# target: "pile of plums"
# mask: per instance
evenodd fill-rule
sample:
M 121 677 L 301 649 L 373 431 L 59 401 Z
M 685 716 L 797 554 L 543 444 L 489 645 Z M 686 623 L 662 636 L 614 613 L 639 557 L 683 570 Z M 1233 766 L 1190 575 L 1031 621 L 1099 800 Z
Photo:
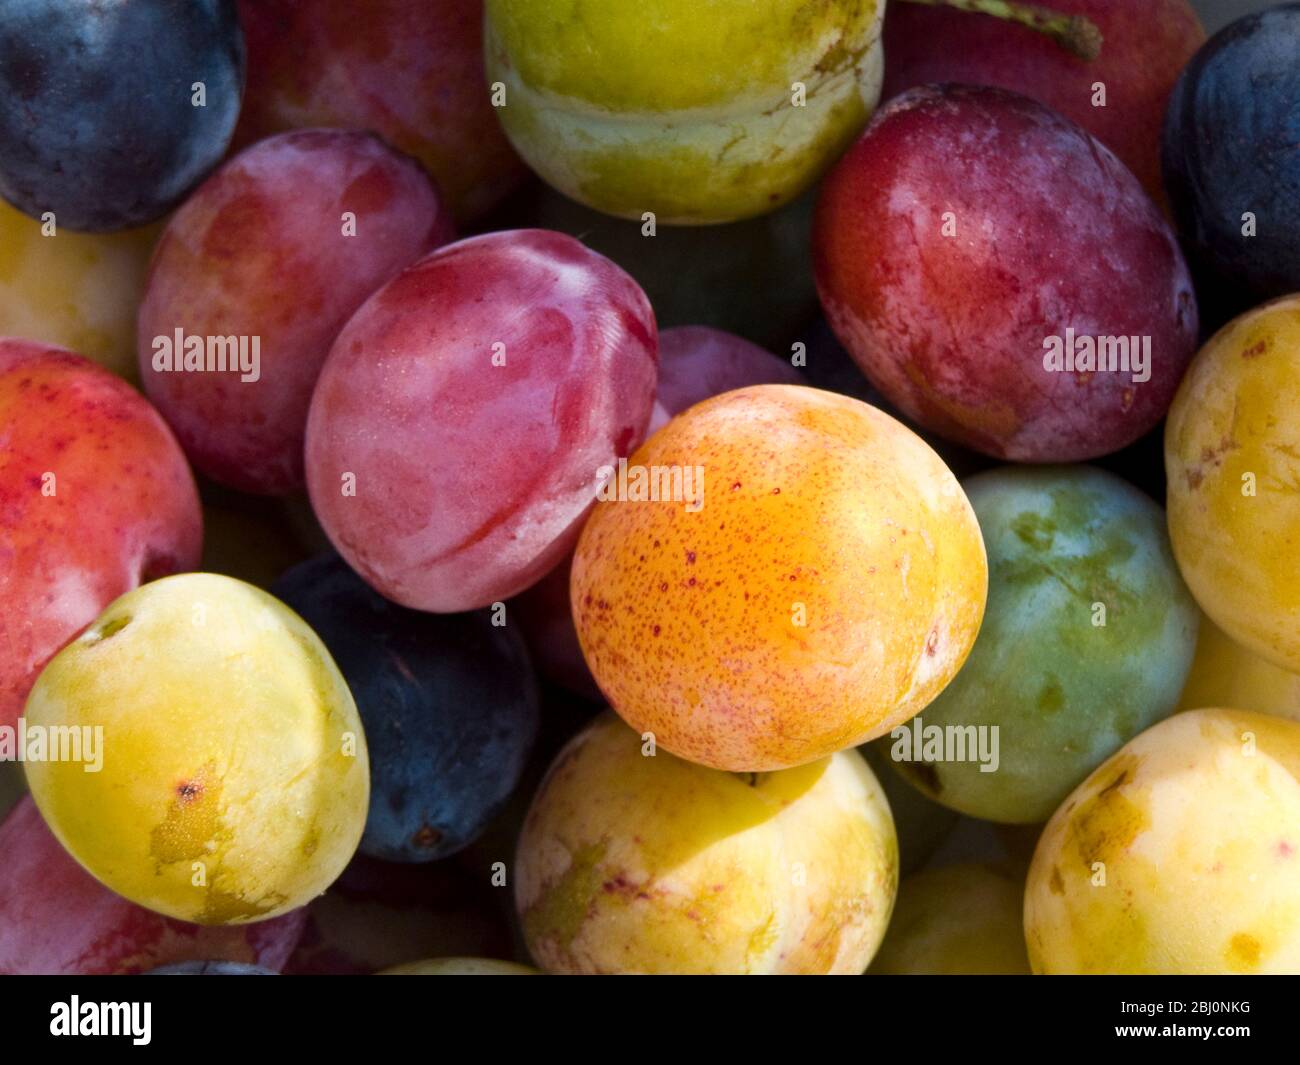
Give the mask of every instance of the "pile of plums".
M 1209 38 L 1188 0 L 1046 0 L 1050 9 L 856 0 L 578 5 L 552 0 L 119 0 L 8 0 L 0 20 L 0 973 L 323 974 L 732 973 L 1300 973 L 1300 2 L 1246 15 Z

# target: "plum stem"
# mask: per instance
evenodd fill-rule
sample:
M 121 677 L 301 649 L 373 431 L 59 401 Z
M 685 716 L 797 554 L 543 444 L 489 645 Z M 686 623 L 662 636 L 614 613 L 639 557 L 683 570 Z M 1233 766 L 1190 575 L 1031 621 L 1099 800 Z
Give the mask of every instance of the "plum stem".
M 1100 54 L 1104 38 L 1095 23 L 1083 16 L 1065 14 L 1040 5 L 1014 2 L 1010 0 L 903 0 L 907 2 L 939 7 L 948 7 L 963 11 L 983 14 L 1018 23 L 1050 37 L 1071 54 L 1086 61 L 1095 60 Z

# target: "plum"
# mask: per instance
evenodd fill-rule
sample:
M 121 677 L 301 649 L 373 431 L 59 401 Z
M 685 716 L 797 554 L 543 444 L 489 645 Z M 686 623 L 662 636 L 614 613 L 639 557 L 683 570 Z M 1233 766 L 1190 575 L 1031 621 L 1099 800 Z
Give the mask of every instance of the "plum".
M 897 845 L 884 793 L 860 755 L 850 750 L 791 770 L 743 775 L 715 771 L 648 748 L 645 740 L 608 712 L 572 740 L 555 760 L 535 798 L 521 834 L 514 872 L 516 902 L 530 954 L 551 973 L 858 974 L 866 967 L 885 932 L 897 883 Z
M 764 4 L 684 4 L 674 0 L 648 0 L 640 4 L 581 5 L 527 0 L 485 0 L 488 80 L 505 88 L 500 117 L 515 148 L 542 177 L 566 195 L 605 213 L 637 219 L 652 211 L 661 223 L 697 224 L 732 221 L 768 212 L 794 199 L 818 178 L 863 126 L 879 96 L 882 73 L 881 24 L 885 4 L 872 0 L 835 0 L 810 6 L 805 0 L 771 0 Z
M 656 405 L 648 430 L 653 433 L 672 416 L 699 401 L 742 386 L 764 383 L 801 384 L 804 378 L 793 366 L 739 336 L 706 326 L 682 326 L 660 332 L 660 363 Z M 600 700 L 599 690 L 584 660 L 574 625 L 569 593 L 572 558 L 568 558 L 517 599 L 519 616 L 539 670 L 549 679 L 585 697 Z
M 201 554 L 202 520 L 195 483 L 179 447 L 157 412 L 120 378 L 74 354 L 46 345 L 0 338 L 0 590 L 0 727 L 14 724 L 33 681 L 45 662 L 117 596 L 152 578 L 195 567 Z
M 977 862 L 928 870 L 903 879 L 889 929 L 868 972 L 878 975 L 1026 975 L 1030 973 L 1022 923 L 1023 881 L 1004 870 Z
M 131 903 L 100 884 L 65 852 L 43 821 L 34 803 L 27 797 L 0 825 L 0 958 L 0 974 L 105 975 L 138 973 L 165 964 L 213 959 L 256 965 L 275 971 L 282 969 L 302 934 L 307 915 L 299 909 L 268 921 L 237 927 L 207 927 L 167 918 Z
M 371 773 L 371 804 L 361 848 L 365 854 L 392 861 L 422 862 L 444 857 L 465 847 L 482 833 L 518 784 L 537 732 L 539 695 L 522 636 L 508 624 L 495 624 L 492 610 L 441 616 L 408 610 L 383 599 L 333 553 L 304 563 L 285 573 L 271 591 L 307 621 L 328 647 L 355 697 L 367 735 Z
M 1168 481 L 1168 519 L 1173 549 L 1184 578 L 1202 609 L 1227 635 L 1247 649 L 1286 670 L 1300 672 L 1300 577 L 1293 548 L 1300 536 L 1300 298 L 1300 294 L 1265 305 L 1238 318 L 1215 335 L 1198 354 L 1171 408 L 1165 434 L 1165 462 Z
M 1038 99 L 1086 129 L 1119 157 L 1157 201 L 1163 196 L 1160 166 L 1160 133 L 1170 92 L 1184 66 L 1205 40 L 1205 32 L 1187 0 L 1049 0 L 1051 9 L 1087 17 L 1105 38 L 1099 55 L 1088 62 L 1026 27 L 970 17 L 956 10 L 901 2 L 888 5 L 883 36 L 886 58 L 883 96 L 886 100 L 921 84 L 953 82 L 999 86 Z M 1104 102 L 1099 103 L 1097 84 L 1104 85 Z
M 138 381 L 136 350 L 136 318 L 144 287 L 150 253 L 160 231 L 157 225 L 108 234 L 83 234 L 54 227 L 48 236 L 42 224 L 0 201 L 0 335 L 19 336 L 76 351 L 132 382 Z
M 0 195 L 32 218 L 52 212 L 59 226 L 74 230 L 107 231 L 142 225 L 160 217 L 194 187 L 226 152 L 238 117 L 244 72 L 244 45 L 233 0 L 134 0 L 109 4 L 83 0 L 7 0 L 0 8 Z
M 996 762 L 970 751 L 957 760 L 924 758 L 914 742 L 892 748 L 895 768 L 932 799 L 968 815 L 1001 822 L 1043 823 L 1088 774 L 1138 732 L 1173 712 L 1192 660 L 1199 614 L 1174 561 L 1161 508 L 1126 482 L 1092 467 L 999 468 L 962 483 L 978 520 L 989 560 L 989 593 L 983 623 L 969 658 L 950 685 L 922 712 L 921 729 L 998 729 Z
M 819 292 L 830 323 L 862 369 L 891 403 L 929 430 L 996 457 L 1026 462 L 1076 461 L 1106 454 L 1137 440 L 1163 417 L 1196 346 L 1198 317 L 1189 273 L 1169 225 L 1138 183 L 1112 153 L 1083 130 L 1036 101 L 992 87 L 941 86 L 913 89 L 891 100 L 823 183 L 814 226 L 813 251 Z
M 1225 706 L 1281 716 L 1300 722 L 1300 675 L 1281 668 L 1247 650 L 1224 634 L 1208 617 L 1202 617 L 1192 666 L 1179 699 L 1178 709 L 1187 710 L 1210 706 Z
M 499 232 L 458 242 L 417 262 L 373 295 L 346 326 L 335 342 L 312 399 L 306 442 L 308 484 L 315 513 L 339 553 L 381 594 L 407 607 L 447 613 L 476 609 L 518 594 L 556 566 L 570 549 L 601 484 L 601 469 L 628 455 L 649 424 L 657 372 L 657 334 L 653 314 L 641 288 L 616 265 L 562 234 L 530 230 Z
M 929 447 L 892 418 L 856 400 L 804 387 L 764 384 L 715 396 L 675 418 L 632 456 L 627 468 L 654 479 L 656 500 L 625 491 L 598 503 L 582 533 L 573 564 L 571 592 L 576 625 L 586 660 L 611 706 L 638 731 L 653 732 L 661 747 L 713 768 L 750 772 L 797 766 L 883 734 L 924 707 L 955 675 L 974 641 L 983 611 L 987 576 L 984 550 L 973 512 L 955 478 Z
M 1039 974 L 1295 974 L 1300 966 L 1300 723 L 1245 711 L 1210 708 L 1175 715 L 1136 737 L 1093 773 L 1052 817 L 1039 842 L 1026 884 L 1024 922 L 1031 966 Z
M 299 944 L 283 968 L 290 975 L 369 975 L 381 969 L 443 955 L 493 955 L 509 953 L 511 939 L 506 917 L 507 897 L 498 906 L 490 893 L 509 896 L 505 888 L 487 887 L 491 882 L 456 866 L 455 861 L 421 864 L 394 864 L 358 854 L 328 891 L 307 905 L 307 922 Z
M 208 574 L 187 574 L 158 580 L 116 599 L 85 632 L 50 661 L 32 689 L 25 711 L 28 727 L 69 729 L 82 738 L 82 756 L 25 763 L 32 795 L 55 836 L 82 865 L 110 889 L 156 912 L 202 924 L 236 924 L 272 918 L 304 904 L 327 887 L 348 862 L 360 840 L 366 817 L 369 773 L 364 732 L 347 685 L 320 640 L 300 618 L 273 597 L 243 582 Z M 104 755 L 97 768 L 83 756 L 92 739 Z
M 382 971 L 378 975 L 450 975 L 457 976 L 480 975 L 537 975 L 538 971 L 530 967 L 516 963 L 494 959 L 466 957 L 447 957 L 409 963 Z
M 145 390 L 169 422 L 195 465 L 214 480 L 246 492 L 280 495 L 303 487 L 303 435 L 312 391 L 335 337 L 365 299 L 403 268 L 453 237 L 450 219 L 423 170 L 367 133 L 335 130 L 304 130 L 267 138 L 225 164 L 192 195 L 170 220 L 155 251 L 139 316 L 138 359 Z M 200 355 L 190 359 L 197 338 Z
M 1300 4 L 1289 3 L 1245 17 L 1222 30 L 1195 55 L 1174 88 L 1165 119 L 1162 154 L 1164 179 L 1178 228 L 1206 288 L 1227 290 L 1226 301 L 1239 309 L 1300 290 L 1300 157 L 1295 147 L 1300 140 Z
M 528 172 L 510 146 L 500 126 L 484 75 L 482 0 L 369 0 L 362 6 L 351 0 L 239 0 L 239 15 L 248 43 L 248 83 L 235 139 L 237 146 L 291 128 L 326 126 L 372 130 L 400 150 L 418 159 L 434 177 L 460 222 L 473 221 L 525 180 Z

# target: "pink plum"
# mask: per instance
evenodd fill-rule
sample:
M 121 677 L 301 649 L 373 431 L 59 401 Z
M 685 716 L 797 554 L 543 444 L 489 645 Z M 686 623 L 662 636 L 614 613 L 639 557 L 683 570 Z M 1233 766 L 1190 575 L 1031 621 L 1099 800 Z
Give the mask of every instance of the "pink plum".
M 174 214 L 155 251 L 139 316 L 138 355 L 144 387 L 171 425 L 197 467 L 216 481 L 247 492 L 282 495 L 303 486 L 302 441 L 312 389 L 335 336 L 369 294 L 411 262 L 453 237 L 450 218 L 421 168 L 367 133 L 309 129 L 266 139 L 225 164 Z M 233 346 L 216 351 L 212 337 L 238 340 L 241 360 L 236 368 Z M 203 357 L 191 362 L 190 347 L 197 339 Z
M 413 608 L 447 613 L 478 608 L 519 593 L 559 563 L 573 543 L 602 482 L 601 469 L 628 455 L 644 434 L 653 405 L 657 368 L 657 329 L 642 289 L 620 268 L 568 236 L 541 230 L 497 232 L 459 242 L 424 258 L 377 292 L 351 320 L 336 341 L 312 399 L 306 447 L 309 492 L 318 519 L 340 553 L 382 595 Z

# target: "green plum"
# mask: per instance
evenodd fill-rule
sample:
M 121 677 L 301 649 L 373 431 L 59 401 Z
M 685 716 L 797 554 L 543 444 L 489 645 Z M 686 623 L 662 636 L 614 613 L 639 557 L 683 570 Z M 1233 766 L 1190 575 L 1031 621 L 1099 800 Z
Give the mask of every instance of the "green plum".
M 304 905 L 327 888 L 351 858 L 361 838 L 368 808 L 369 766 L 361 720 L 343 677 L 316 633 L 284 604 L 249 584 L 214 574 L 188 573 L 148 583 L 119 598 L 45 666 L 26 703 L 27 730 L 81 737 L 71 756 L 25 762 L 31 793 L 52 832 L 74 858 L 103 884 L 132 902 L 171 917 L 200 924 L 239 924 L 267 919 Z
M 883 73 L 883 0 L 768 0 L 763 4 L 685 0 L 643 0 L 639 3 L 593 3 L 580 0 L 486 0 L 485 50 L 489 82 L 498 94 L 498 113 L 512 144 L 536 171 L 566 195 L 606 213 L 635 219 L 650 211 L 663 223 L 709 224 L 756 216 L 790 202 L 813 183 L 862 129 L 879 99 Z
M 889 753 L 897 768 L 931 798 L 963 813 L 1001 823 L 1043 823 L 1082 780 L 1129 739 L 1174 711 L 1194 653 L 1199 613 L 1173 559 L 1162 510 L 1139 491 L 1106 471 L 1081 467 L 1001 468 L 971 477 L 963 484 L 978 518 L 989 559 L 989 595 L 983 625 L 968 660 L 951 684 L 903 731 L 895 730 Z

